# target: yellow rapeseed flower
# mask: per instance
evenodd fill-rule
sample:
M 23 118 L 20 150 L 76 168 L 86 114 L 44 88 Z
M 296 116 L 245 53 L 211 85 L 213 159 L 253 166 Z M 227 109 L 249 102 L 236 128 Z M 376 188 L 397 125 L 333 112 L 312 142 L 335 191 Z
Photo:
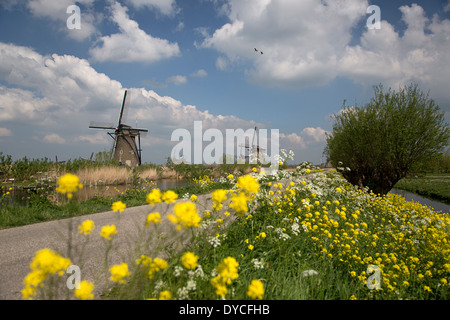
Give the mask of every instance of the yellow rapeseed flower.
M 255 299 L 262 299 L 264 294 L 264 286 L 262 282 L 260 280 L 254 279 L 248 287 L 247 294 L 250 298 Z
M 120 201 L 118 201 L 113 203 L 111 209 L 113 210 L 111 211 L 116 211 L 123 212 L 126 207 L 126 204 Z
M 151 192 L 147 194 L 146 198 L 146 202 L 150 204 L 160 203 L 161 202 L 162 194 L 160 190 L 161 189 L 155 188 L 154 190 L 153 188 Z
M 191 252 L 185 252 L 181 258 L 181 261 L 183 265 L 186 269 L 194 270 L 197 266 L 198 258 L 198 256 Z
M 195 204 L 191 202 L 183 202 L 181 203 L 177 203 L 174 207 L 174 214 L 168 214 L 168 218 L 173 224 L 177 225 L 177 229 L 181 231 L 181 228 L 195 227 L 199 227 L 199 225 L 202 219 L 198 214 L 197 209 Z
M 178 196 L 174 191 L 170 190 L 169 190 L 165 192 L 164 193 L 162 196 L 162 200 L 167 203 L 171 203 L 175 202 L 175 201 L 178 197 Z
M 110 240 L 112 239 L 111 236 L 117 234 L 116 226 L 114 225 L 106 225 L 102 227 L 100 234 L 102 237 L 108 240 Z
M 94 298 L 94 294 L 92 292 L 94 288 L 94 284 L 88 281 L 84 280 L 80 282 L 80 286 L 79 288 L 74 290 L 74 296 L 81 300 L 89 300 Z
M 110 279 L 111 280 L 115 282 L 121 283 L 123 284 L 127 282 L 123 279 L 125 278 L 129 276 L 130 276 L 129 270 L 128 269 L 128 265 L 125 263 L 121 263 L 123 264 L 112 266 L 109 270 L 111 274 Z
M 84 220 L 82 224 L 78 226 L 78 229 L 80 229 L 80 234 L 88 235 L 88 234 L 92 233 L 92 232 L 95 227 L 94 221 L 90 220 Z
M 241 189 L 246 190 L 244 191 L 248 194 L 256 194 L 259 190 L 259 182 L 253 177 L 249 175 L 244 175 L 246 176 L 239 177 L 237 182 L 237 186 Z
M 232 194 L 231 197 L 231 203 L 230 201 L 229 207 L 237 212 L 238 214 L 242 214 L 247 212 L 248 210 L 247 202 L 248 200 L 245 194 L 241 192 L 238 194 Z
M 161 219 L 160 213 L 159 212 L 155 212 L 147 215 L 146 220 L 145 226 L 148 227 L 150 223 L 151 223 L 155 224 L 160 223 Z
M 71 199 L 73 195 L 73 193 L 77 191 L 79 189 L 83 188 L 83 185 L 79 183 L 79 178 L 75 175 L 68 173 L 63 176 L 62 176 L 58 179 L 56 191 L 63 194 L 67 194 L 67 198 Z

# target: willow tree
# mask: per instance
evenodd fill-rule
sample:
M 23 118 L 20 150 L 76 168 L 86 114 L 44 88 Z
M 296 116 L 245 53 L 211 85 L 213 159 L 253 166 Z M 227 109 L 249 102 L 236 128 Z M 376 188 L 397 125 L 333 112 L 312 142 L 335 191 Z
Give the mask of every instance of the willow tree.
M 337 166 L 339 162 L 351 169 L 343 172 L 344 177 L 351 183 L 363 187 L 369 187 L 374 193 L 387 194 L 397 182 L 428 159 L 443 151 L 449 143 L 450 130 L 438 105 L 426 94 L 420 90 L 417 84 L 411 84 L 396 91 L 389 89 L 386 93 L 381 85 L 374 86 L 374 96 L 369 103 L 361 107 L 346 107 L 344 102 L 344 108 L 338 113 L 333 115 L 334 122 L 332 133 L 327 135 L 327 144 L 324 152 L 333 165 Z

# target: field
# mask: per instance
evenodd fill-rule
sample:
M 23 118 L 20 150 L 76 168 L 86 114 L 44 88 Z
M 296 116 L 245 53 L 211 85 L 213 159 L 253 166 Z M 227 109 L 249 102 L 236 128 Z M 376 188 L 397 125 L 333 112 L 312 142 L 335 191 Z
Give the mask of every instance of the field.
M 141 252 L 140 258 L 108 267 L 108 289 L 97 296 L 94 289 L 98 285 L 82 279 L 80 288 L 73 291 L 72 299 L 195 299 L 204 300 L 227 299 L 290 299 L 316 299 L 320 300 L 375 299 L 449 299 L 450 263 L 450 218 L 448 214 L 437 214 L 421 204 L 406 202 L 402 197 L 394 195 L 382 196 L 350 186 L 337 171 L 323 171 L 305 164 L 298 167 L 295 171 L 279 170 L 275 177 L 257 173 L 231 175 L 215 179 L 209 177 L 197 180 L 195 189 L 179 195 L 185 200 L 178 203 L 165 221 L 173 226 L 173 232 L 178 234 L 180 239 L 190 236 L 192 240 L 180 250 L 159 249 Z M 66 266 L 77 262 L 74 256 L 71 261 L 55 252 L 43 251 L 36 255 L 30 266 L 30 274 L 25 278 L 24 297 L 36 299 L 50 297 L 49 292 L 57 292 L 58 275 Z M 167 206 L 177 197 L 175 192 L 158 193 L 154 189 L 143 196 L 150 209 L 147 220 L 142 222 L 142 237 L 157 237 L 161 214 L 151 211 L 152 203 L 167 202 Z M 90 234 L 100 232 L 108 246 L 105 255 L 114 247 L 114 229 L 98 229 L 87 221 L 80 226 L 80 236 L 89 241 Z M 211 206 L 204 208 L 196 205 L 195 193 L 211 192 Z M 113 210 L 121 210 L 135 198 L 130 195 L 112 204 Z M 141 244 L 136 243 L 136 248 L 141 248 Z
M 421 176 L 404 178 L 398 182 L 394 187 L 421 195 L 425 197 L 446 203 L 450 204 L 450 174 L 427 174 Z

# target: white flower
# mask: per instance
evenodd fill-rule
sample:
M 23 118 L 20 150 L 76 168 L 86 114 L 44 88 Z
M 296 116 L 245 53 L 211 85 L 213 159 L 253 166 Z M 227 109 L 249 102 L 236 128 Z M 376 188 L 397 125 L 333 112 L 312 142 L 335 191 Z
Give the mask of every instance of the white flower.
M 264 261 L 262 258 L 261 260 L 255 258 L 251 260 L 253 261 L 252 262 L 254 266 L 254 267 L 256 270 L 261 269 L 265 268 L 264 267 Z
M 310 269 L 312 270 L 306 270 L 302 272 L 301 276 L 304 277 L 308 277 L 316 275 L 318 275 L 318 272 L 314 270 Z

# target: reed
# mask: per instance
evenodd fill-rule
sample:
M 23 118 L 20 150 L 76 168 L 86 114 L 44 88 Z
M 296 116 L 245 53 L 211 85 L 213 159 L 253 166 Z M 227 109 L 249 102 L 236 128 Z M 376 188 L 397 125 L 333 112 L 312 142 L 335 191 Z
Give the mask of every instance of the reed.
M 87 186 L 92 185 L 103 184 L 107 185 L 116 184 L 125 184 L 133 182 L 132 171 L 129 167 L 107 166 L 103 166 L 101 167 L 94 167 L 82 168 L 77 171 L 76 174 L 79 178 L 81 183 Z

